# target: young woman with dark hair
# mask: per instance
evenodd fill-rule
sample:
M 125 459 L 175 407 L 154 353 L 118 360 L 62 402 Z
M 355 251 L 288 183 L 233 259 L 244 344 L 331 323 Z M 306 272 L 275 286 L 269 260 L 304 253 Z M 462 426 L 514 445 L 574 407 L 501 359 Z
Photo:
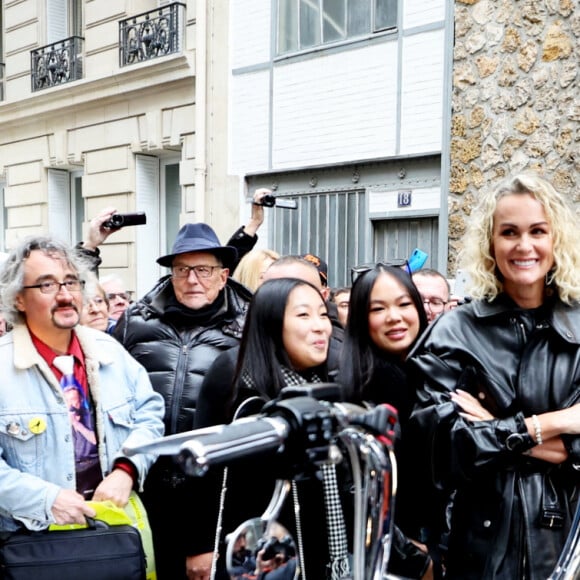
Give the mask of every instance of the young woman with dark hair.
M 400 388 L 401 382 L 406 383 L 405 358 L 418 337 L 426 328 L 428 324 L 421 297 L 409 274 L 400 267 L 378 264 L 373 268 L 363 273 L 355 280 L 351 290 L 350 313 L 345 332 L 344 352 L 349 353 L 341 363 L 340 380 L 348 390 L 350 399 L 369 401 L 376 403 L 387 402 L 394 405 L 400 413 L 405 413 L 413 398 L 408 396 L 409 390 Z
M 281 278 L 266 281 L 258 288 L 249 307 L 240 346 L 219 356 L 206 375 L 200 392 L 196 414 L 196 428 L 231 422 L 238 406 L 252 396 L 265 401 L 276 398 L 284 387 L 325 381 L 331 326 L 325 301 L 317 288 L 304 280 Z M 241 467 L 228 469 L 227 491 L 223 512 L 223 529 L 227 534 L 249 517 L 260 516 L 265 509 L 272 493 L 275 479 L 270 458 L 267 466 L 259 459 L 246 461 Z M 328 548 L 325 538 L 322 486 L 320 480 L 300 481 L 296 488 L 304 519 L 300 529 L 304 542 L 306 567 L 311 578 L 323 578 L 328 559 Z M 197 577 L 192 571 L 209 568 L 213 556 L 220 478 L 214 473 L 207 482 L 207 492 L 200 503 L 204 512 L 195 524 L 200 536 L 196 539 L 195 556 L 188 557 L 188 566 L 193 578 L 206 578 L 201 572 Z M 285 525 L 293 532 L 297 526 L 291 504 L 288 513 L 283 515 Z M 226 572 L 219 569 L 217 579 Z M 223 566 L 221 557 L 217 566 Z
M 418 547 L 403 535 L 423 540 L 424 529 L 422 508 L 424 501 L 422 483 L 424 470 L 417 455 L 420 447 L 413 434 L 408 431 L 408 420 L 415 401 L 415 385 L 408 372 L 405 359 L 419 336 L 429 326 L 421 297 L 408 272 L 401 268 L 380 263 L 359 274 L 351 289 L 349 316 L 345 330 L 344 349 L 338 381 L 344 386 L 350 400 L 375 404 L 390 404 L 398 410 L 399 424 L 395 447 L 399 482 L 395 507 L 395 522 L 397 526 L 389 566 L 389 572 L 409 578 L 431 578 L 433 573 L 433 566 L 425 546 Z
M 251 396 L 259 396 L 267 400 L 275 398 L 283 387 L 303 383 L 322 382 L 327 380 L 326 362 L 328 351 L 327 331 L 330 326 L 327 309 L 318 290 L 306 281 L 290 278 L 265 281 L 258 289 L 249 307 L 240 346 L 221 354 L 208 371 L 200 392 L 196 414 L 196 428 L 230 422 L 239 404 Z

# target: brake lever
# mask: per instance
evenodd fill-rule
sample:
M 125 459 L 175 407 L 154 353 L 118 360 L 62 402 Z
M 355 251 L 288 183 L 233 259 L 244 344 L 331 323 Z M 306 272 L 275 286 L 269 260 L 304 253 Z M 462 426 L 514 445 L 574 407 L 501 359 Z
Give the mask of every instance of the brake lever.
M 350 417 L 349 422 L 352 425 L 358 425 L 364 427 L 377 437 L 381 442 L 389 447 L 393 446 L 395 438 L 395 430 L 398 419 L 398 412 L 392 405 L 386 404 L 381 404 L 364 413 Z

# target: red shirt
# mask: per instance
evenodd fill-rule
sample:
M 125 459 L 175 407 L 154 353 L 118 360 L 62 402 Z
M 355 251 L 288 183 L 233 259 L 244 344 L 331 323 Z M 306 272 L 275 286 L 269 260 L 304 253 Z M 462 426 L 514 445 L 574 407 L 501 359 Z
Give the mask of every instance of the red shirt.
M 74 331 L 66 354 L 74 356 L 74 374 L 75 378 L 84 391 L 84 395 L 88 398 L 88 386 L 85 365 L 85 358 L 78 339 Z M 53 361 L 59 355 L 52 350 L 49 346 L 44 343 L 31 332 L 30 333 L 33 343 L 39 353 L 49 366 L 60 383 L 62 374 L 60 370 L 54 366 Z
M 78 383 L 83 389 L 85 397 L 89 402 L 91 409 L 91 413 L 93 412 L 91 399 L 89 395 L 88 384 L 85 365 L 85 357 L 77 336 L 73 331 L 69 346 L 66 354 L 74 356 L 74 376 Z M 30 332 L 33 344 L 52 370 L 59 382 L 62 377 L 62 372 L 54 366 L 54 360 L 58 355 L 47 345 Z M 137 470 L 131 461 L 125 458 L 119 458 L 114 462 L 114 467 L 121 469 L 126 472 L 137 482 Z
M 101 482 L 103 477 L 100 466 L 93 404 L 89 392 L 85 364 L 85 358 L 77 336 L 73 331 L 66 355 L 73 356 L 73 372 L 76 383 L 73 388 L 77 390 L 82 389 L 82 400 L 77 401 L 78 407 L 74 404 L 69 409 L 73 436 L 76 468 L 76 483 L 77 491 L 84 495 L 86 499 L 91 499 L 96 486 Z M 64 374 L 54 365 L 54 360 L 59 355 L 37 337 L 31 333 L 32 342 L 41 356 L 47 363 L 60 383 Z M 63 386 L 66 394 L 69 386 Z

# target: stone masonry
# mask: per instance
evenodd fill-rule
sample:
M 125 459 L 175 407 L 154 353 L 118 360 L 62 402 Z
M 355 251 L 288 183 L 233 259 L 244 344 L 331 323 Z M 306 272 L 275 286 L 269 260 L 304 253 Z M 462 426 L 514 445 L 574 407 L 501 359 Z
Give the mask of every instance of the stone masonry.
M 456 0 L 450 157 L 449 234 L 449 273 L 455 273 L 457 254 L 470 213 L 480 191 L 497 185 L 504 177 L 524 169 L 536 169 L 550 179 L 557 189 L 568 195 L 580 212 L 580 7 L 578 0 Z

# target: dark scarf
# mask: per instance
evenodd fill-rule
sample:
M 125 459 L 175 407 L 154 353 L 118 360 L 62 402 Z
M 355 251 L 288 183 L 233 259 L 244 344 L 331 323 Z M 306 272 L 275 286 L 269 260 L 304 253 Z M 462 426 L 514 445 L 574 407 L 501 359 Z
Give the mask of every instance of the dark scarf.
M 166 321 L 177 327 L 190 327 L 203 326 L 214 320 L 218 315 L 227 313 L 227 302 L 224 290 L 220 291 L 214 302 L 204 307 L 197 309 L 191 309 L 179 302 L 173 293 L 168 298 L 166 307 L 163 316 Z

